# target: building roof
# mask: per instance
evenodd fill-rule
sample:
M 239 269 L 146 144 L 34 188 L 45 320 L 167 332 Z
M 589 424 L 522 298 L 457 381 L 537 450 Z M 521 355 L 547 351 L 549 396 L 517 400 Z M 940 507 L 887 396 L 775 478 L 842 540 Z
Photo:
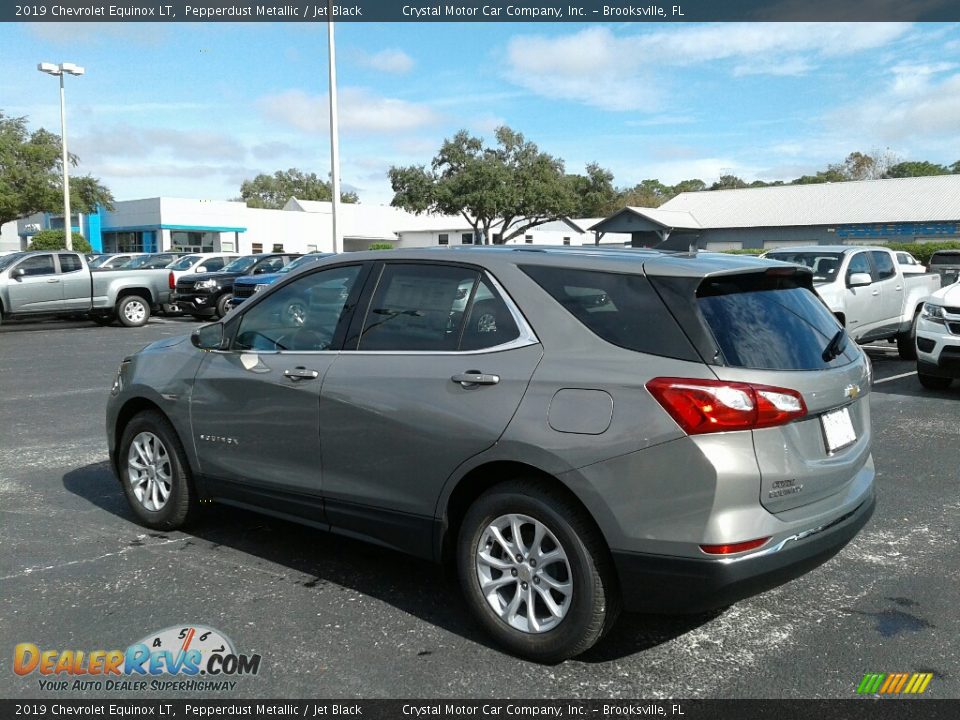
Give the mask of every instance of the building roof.
M 703 228 L 725 228 L 823 225 L 899 222 L 932 222 L 960 220 L 960 175 L 939 176 L 803 185 L 793 185 L 682 193 L 655 210 L 687 213 Z M 656 212 L 643 208 L 644 213 Z

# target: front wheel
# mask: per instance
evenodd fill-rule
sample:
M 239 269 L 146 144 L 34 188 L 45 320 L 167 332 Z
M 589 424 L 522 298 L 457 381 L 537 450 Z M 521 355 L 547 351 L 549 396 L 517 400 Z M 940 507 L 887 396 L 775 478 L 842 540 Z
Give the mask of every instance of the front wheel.
M 118 468 L 121 483 L 131 508 L 141 523 L 151 528 L 165 530 L 177 529 L 185 524 L 195 504 L 189 468 L 182 446 L 174 429 L 168 420 L 157 411 L 145 411 L 133 417 L 124 430 L 118 452 Z
M 122 325 L 129 327 L 140 327 L 146 324 L 149 319 L 151 311 L 149 303 L 142 297 L 135 295 L 127 295 L 117 302 L 116 313 Z
M 233 298 L 233 293 L 226 293 L 219 298 L 216 304 L 216 309 L 217 319 L 223 318 L 230 310 L 231 308 L 230 304 Z
M 541 662 L 559 662 L 582 653 L 595 644 L 616 619 L 620 606 L 609 554 L 598 532 L 575 504 L 547 482 L 532 479 L 503 483 L 482 494 L 468 511 L 460 529 L 457 552 L 458 570 L 464 595 L 474 615 L 499 642 L 514 653 Z
M 916 332 L 919 316 L 919 310 L 914 316 L 910 329 L 904 333 L 899 333 L 896 339 L 898 352 L 900 359 L 905 360 L 917 360 L 916 347 Z

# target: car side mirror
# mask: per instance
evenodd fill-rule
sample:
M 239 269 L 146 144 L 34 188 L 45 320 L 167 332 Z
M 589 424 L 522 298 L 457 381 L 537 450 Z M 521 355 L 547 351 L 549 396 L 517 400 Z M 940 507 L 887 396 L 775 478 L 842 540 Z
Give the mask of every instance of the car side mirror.
M 219 350 L 223 341 L 223 325 L 220 323 L 214 323 L 202 327 L 194 331 L 191 335 L 191 341 L 194 346 L 202 350 Z
M 856 272 L 849 275 L 847 282 L 848 287 L 860 287 L 872 284 L 872 276 L 868 273 Z
M 200 266 L 194 270 L 194 273 L 205 273 L 207 272 L 207 268 L 203 266 Z
M 11 272 L 11 277 L 18 280 L 22 278 L 26 275 L 26 270 L 22 268 L 17 268 Z

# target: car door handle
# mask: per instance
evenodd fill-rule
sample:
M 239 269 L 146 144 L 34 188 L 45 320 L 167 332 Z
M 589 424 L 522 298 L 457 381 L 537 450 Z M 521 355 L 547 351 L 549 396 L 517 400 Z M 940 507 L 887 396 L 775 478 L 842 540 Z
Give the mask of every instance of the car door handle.
M 55 278 L 53 279 L 49 279 L 45 282 L 50 283 L 59 283 L 60 281 L 60 280 Z
M 470 370 L 464 373 L 458 374 L 451 377 L 451 381 L 458 383 L 465 387 L 473 385 L 496 385 L 500 380 L 500 376 L 493 374 L 489 374 L 474 370 Z
M 293 369 L 288 369 L 283 372 L 284 377 L 294 382 L 297 382 L 303 380 L 315 379 L 319 377 L 319 372 L 315 370 L 304 368 L 306 367 L 297 367 Z
M 875 290 L 871 292 L 872 296 L 879 296 L 880 293 L 879 290 Z
M 896 287 L 895 285 L 895 290 L 898 291 L 902 291 L 902 286 L 898 285 Z

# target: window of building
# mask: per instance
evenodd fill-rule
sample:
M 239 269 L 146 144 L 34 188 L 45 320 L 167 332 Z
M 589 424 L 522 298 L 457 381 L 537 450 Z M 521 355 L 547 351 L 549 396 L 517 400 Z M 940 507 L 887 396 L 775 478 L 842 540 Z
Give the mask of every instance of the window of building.
M 318 248 L 319 247 L 315 244 L 308 244 L 307 247 L 307 253 L 312 253 L 317 252 Z
M 526 235 L 525 236 L 525 243 L 528 244 L 532 244 L 533 242 L 533 235 L 528 234 Z
M 563 240 L 563 245 L 568 246 L 571 244 L 571 240 L 570 237 L 564 237 Z
M 492 237 L 494 245 L 495 244 L 500 244 L 502 240 L 502 234 L 500 233 L 494 233 Z
M 442 233 L 438 235 L 438 245 L 449 245 L 449 235 L 446 233 Z
M 259 254 L 263 253 L 263 247 L 262 243 L 252 243 L 252 254 Z
M 272 252 L 276 253 L 280 253 L 284 252 L 284 247 L 282 243 L 274 243 L 273 246 Z
M 461 244 L 473 244 L 473 233 L 463 233 L 461 236 Z

